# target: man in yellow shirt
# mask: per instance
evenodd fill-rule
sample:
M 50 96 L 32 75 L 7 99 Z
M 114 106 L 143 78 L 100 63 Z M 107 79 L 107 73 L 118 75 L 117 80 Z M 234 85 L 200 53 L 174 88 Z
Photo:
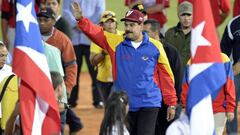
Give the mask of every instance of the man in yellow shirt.
M 1 100 L 0 105 L 0 120 L 1 132 L 3 133 L 6 127 L 6 124 L 15 107 L 16 103 L 18 99 L 18 81 L 17 76 L 13 76 L 10 80 L 6 87 L 6 89 Z M 4 85 L 9 77 L 15 73 L 12 72 L 12 68 L 6 64 L 6 60 L 8 53 L 8 51 L 5 45 L 0 40 L 0 96 L 2 92 Z
M 93 66 L 97 67 L 98 72 L 97 75 L 97 85 L 101 98 L 105 103 L 113 87 L 112 67 L 112 66 L 110 57 L 108 53 L 98 46 L 92 42 L 90 48 L 90 61 Z M 116 34 L 121 35 L 123 34 L 123 32 L 117 30 L 117 22 L 116 15 L 114 12 L 110 11 L 104 11 L 100 19 L 100 24 L 98 25 L 102 26 L 105 31 Z M 102 106 L 99 106 L 99 108 L 102 108 Z

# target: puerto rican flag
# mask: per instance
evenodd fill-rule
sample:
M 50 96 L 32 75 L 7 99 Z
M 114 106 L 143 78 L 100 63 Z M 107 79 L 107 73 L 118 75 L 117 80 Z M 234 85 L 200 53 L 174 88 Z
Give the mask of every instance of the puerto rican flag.
M 187 113 L 190 120 L 190 131 L 191 135 L 210 135 L 215 134 L 214 129 L 214 120 L 213 116 L 211 94 L 215 92 L 220 89 L 226 81 L 226 75 L 220 54 L 219 41 L 217 37 L 216 29 L 211 11 L 210 2 L 207 0 L 193 0 L 193 19 L 191 41 L 191 63 L 189 67 L 189 74 L 188 79 L 189 87 L 189 91 L 187 99 Z
M 60 134 L 60 119 L 58 107 L 53 87 L 52 88 L 51 80 L 46 58 L 44 52 L 44 48 L 41 39 L 38 23 L 36 19 L 36 14 L 34 8 L 34 0 L 17 0 L 16 6 L 17 10 L 16 23 L 16 33 L 14 53 L 13 60 L 13 70 L 21 79 L 19 96 L 20 100 L 20 106 L 21 124 L 24 135 L 41 135 Z

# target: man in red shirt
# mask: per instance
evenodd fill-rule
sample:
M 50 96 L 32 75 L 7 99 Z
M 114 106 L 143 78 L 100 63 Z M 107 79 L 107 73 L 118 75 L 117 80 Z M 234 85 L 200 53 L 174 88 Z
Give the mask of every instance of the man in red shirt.
M 15 30 L 16 14 L 16 10 L 15 12 L 16 6 L 16 0 L 2 0 L 1 11 L 1 19 L 2 35 L 4 44 L 7 46 L 8 50 L 12 56 L 13 53 L 14 42 L 15 36 Z M 38 13 L 40 5 L 44 0 L 35 0 L 35 9 L 36 13 Z
M 216 27 L 219 27 L 226 19 L 230 12 L 230 1 L 228 0 L 210 0 L 210 3 L 214 19 L 214 20 Z M 178 3 L 180 3 L 184 1 L 188 1 L 192 3 L 193 3 L 193 0 L 178 0 Z M 239 0 L 235 0 L 237 1 Z
M 235 0 L 234 2 L 233 13 L 233 17 L 240 15 L 240 0 Z
M 160 24 L 161 28 L 160 30 L 163 35 L 165 32 L 164 25 L 167 21 L 166 13 L 165 9 L 169 7 L 169 0 L 125 0 L 125 5 L 129 7 L 130 9 L 137 4 L 143 4 L 145 10 L 148 16 L 148 19 L 153 19 L 157 20 Z

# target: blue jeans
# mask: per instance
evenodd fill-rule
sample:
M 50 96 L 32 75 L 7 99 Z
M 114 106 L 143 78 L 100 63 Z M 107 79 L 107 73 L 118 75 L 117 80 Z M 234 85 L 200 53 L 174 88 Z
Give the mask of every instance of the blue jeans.
M 235 76 L 234 77 L 235 88 L 236 94 L 236 107 L 234 111 L 234 118 L 231 122 L 227 122 L 226 126 L 227 128 L 227 134 L 229 135 L 233 134 L 237 134 L 238 128 L 237 112 L 237 108 L 240 95 L 240 74 L 239 74 Z

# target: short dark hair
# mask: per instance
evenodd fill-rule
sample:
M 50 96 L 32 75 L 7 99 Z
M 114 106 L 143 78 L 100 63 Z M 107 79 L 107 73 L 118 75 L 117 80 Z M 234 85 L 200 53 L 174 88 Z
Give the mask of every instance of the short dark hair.
M 51 75 L 52 83 L 54 90 L 60 85 L 63 83 L 63 78 L 60 73 L 55 71 L 51 71 L 50 73 Z
M 149 20 L 144 21 L 144 25 L 150 24 L 151 26 L 151 28 L 150 29 L 155 32 L 158 31 L 156 32 L 160 33 L 160 27 L 161 29 L 159 22 L 157 20 L 151 19 L 147 19 Z
M 60 0 L 55 0 L 59 3 L 57 4 L 60 4 Z M 47 1 L 48 0 L 45 0 L 45 4 Z

